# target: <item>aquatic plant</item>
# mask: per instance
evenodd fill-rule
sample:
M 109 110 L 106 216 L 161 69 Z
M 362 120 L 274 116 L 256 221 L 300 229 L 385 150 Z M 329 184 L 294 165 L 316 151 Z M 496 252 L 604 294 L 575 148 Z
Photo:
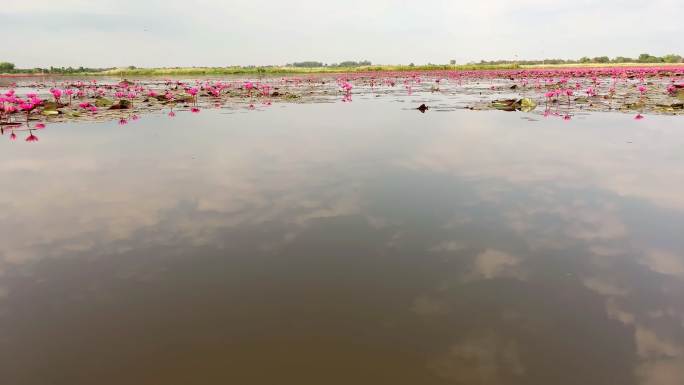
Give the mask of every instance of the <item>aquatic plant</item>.
M 170 118 L 180 111 L 198 112 L 202 108 L 231 108 L 231 105 L 256 110 L 256 105 L 267 107 L 277 102 L 298 103 L 341 96 L 341 102 L 351 102 L 354 94 L 394 95 L 401 96 L 432 92 L 441 94 L 459 108 L 519 111 L 566 119 L 578 111 L 619 111 L 635 113 L 642 117 L 648 114 L 684 114 L 684 66 L 645 66 L 640 67 L 598 67 L 472 70 L 392 71 L 379 72 L 368 70 L 328 76 L 322 75 L 289 76 L 255 79 L 148 79 L 137 81 L 66 80 L 48 85 L 31 79 L 0 91 L 0 123 L 10 134 L 15 132 L 8 127 L 41 119 L 51 122 L 90 120 L 119 120 L 119 124 L 126 124 L 147 113 L 166 110 Z M 17 86 L 31 90 L 23 96 L 16 93 Z M 462 97 L 473 94 L 480 95 L 481 102 Z M 535 111 L 538 103 L 545 103 L 544 111 Z M 65 94 L 70 98 L 68 103 L 62 103 Z M 75 97 L 79 100 L 72 106 L 71 101 Z M 399 89 L 395 88 L 398 83 L 404 85 Z

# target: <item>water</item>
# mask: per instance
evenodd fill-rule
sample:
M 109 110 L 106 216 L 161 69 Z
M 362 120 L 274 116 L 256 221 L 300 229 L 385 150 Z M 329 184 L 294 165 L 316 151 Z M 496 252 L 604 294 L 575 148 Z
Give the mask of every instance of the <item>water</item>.
M 350 103 L 278 104 L 259 110 L 203 110 L 200 114 L 180 113 L 174 120 L 157 113 L 120 127 L 114 122 L 51 125 L 38 133 L 39 143 L 0 141 L 0 373 L 6 385 L 155 384 L 616 384 L 676 385 L 684 380 L 684 132 L 679 117 L 650 116 L 640 122 L 621 114 L 577 115 L 570 121 L 503 112 L 441 111 L 416 112 L 420 97 L 400 102 L 368 97 Z

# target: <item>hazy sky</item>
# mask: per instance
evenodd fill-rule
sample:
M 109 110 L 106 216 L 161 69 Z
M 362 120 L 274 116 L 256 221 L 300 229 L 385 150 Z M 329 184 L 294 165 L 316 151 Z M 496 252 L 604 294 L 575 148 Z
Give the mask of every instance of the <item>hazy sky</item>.
M 329 62 L 366 59 L 379 64 L 410 63 L 447 63 L 451 58 L 461 63 L 483 59 L 510 58 L 577 58 L 581 56 L 635 56 L 643 52 L 659 55 L 670 53 L 684 54 L 684 0 L 387 0 L 189 0 L 0 0 L 0 61 L 11 61 L 22 67 L 51 66 L 203 66 L 283 64 L 294 61 L 315 60 Z

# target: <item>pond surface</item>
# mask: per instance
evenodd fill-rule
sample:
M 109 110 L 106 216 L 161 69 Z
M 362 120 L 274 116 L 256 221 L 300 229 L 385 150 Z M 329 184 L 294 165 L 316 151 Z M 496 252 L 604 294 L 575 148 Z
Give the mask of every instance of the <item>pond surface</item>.
M 373 384 L 678 385 L 684 377 L 684 127 L 678 116 L 651 116 L 638 122 L 629 114 L 576 115 L 571 121 L 495 111 L 415 111 L 422 100 L 418 96 L 400 101 L 369 97 L 355 98 L 353 103 L 281 104 L 257 110 L 203 110 L 199 115 L 181 111 L 173 120 L 158 112 L 121 127 L 115 122 L 58 123 L 36 133 L 38 142 L 0 140 L 0 373 L 6 385 L 241 384 Z

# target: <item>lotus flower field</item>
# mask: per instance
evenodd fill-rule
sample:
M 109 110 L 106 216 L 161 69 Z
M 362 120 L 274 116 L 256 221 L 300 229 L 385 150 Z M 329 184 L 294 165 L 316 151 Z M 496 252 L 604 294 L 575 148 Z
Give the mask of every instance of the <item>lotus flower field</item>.
M 0 90 L 0 123 L 3 135 L 7 134 L 10 140 L 16 140 L 18 132 L 26 132 L 26 141 L 37 141 L 34 131 L 44 128 L 48 123 L 88 120 L 104 121 L 116 120 L 123 126 L 149 113 L 166 113 L 171 119 L 179 112 L 200 113 L 203 109 L 220 108 L 257 110 L 267 108 L 276 103 L 353 102 L 354 97 L 383 97 L 410 101 L 430 98 L 438 104 L 421 109 L 422 113 L 430 108 L 445 111 L 456 109 L 517 111 L 567 120 L 579 113 L 600 112 L 615 112 L 633 114 L 638 121 L 652 114 L 680 115 L 684 113 L 684 66 L 620 67 L 509 70 L 391 72 L 376 72 L 329 75 L 251 79 L 228 78 L 176 79 L 158 79 L 150 78 L 137 80 L 103 79 L 69 79 L 38 81 L 32 80 L 16 82 Z

